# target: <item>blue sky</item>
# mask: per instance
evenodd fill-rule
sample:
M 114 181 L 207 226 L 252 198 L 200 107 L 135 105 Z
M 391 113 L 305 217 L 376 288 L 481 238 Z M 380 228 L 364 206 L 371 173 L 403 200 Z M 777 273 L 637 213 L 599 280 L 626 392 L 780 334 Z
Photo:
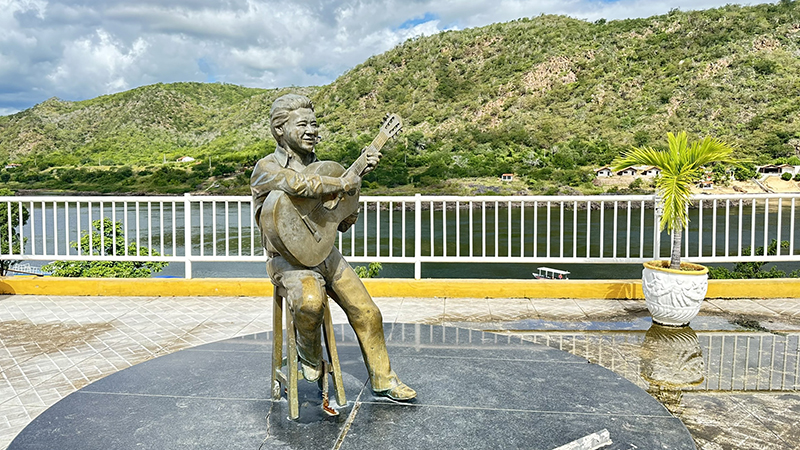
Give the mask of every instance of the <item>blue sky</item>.
M 136 0 L 0 0 L 0 116 L 29 108 L 51 97 L 75 101 L 127 90 L 143 85 L 182 81 L 221 82 L 264 88 L 328 84 L 351 67 L 412 37 L 433 34 L 450 29 L 461 29 L 545 14 L 561 14 L 588 20 L 646 17 L 674 10 L 707 9 L 731 3 L 724 0 L 307 0 Z
M 436 14 L 429 12 L 425 12 L 422 16 L 414 17 L 407 20 L 402 23 L 396 28 L 397 30 L 408 29 L 421 25 L 425 23 L 435 21 L 439 21 L 440 19 Z

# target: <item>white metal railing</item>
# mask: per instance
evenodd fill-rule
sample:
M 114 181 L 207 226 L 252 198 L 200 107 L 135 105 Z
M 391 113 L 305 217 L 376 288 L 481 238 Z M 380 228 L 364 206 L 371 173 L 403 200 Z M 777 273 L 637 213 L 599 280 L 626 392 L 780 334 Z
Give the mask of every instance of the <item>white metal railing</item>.
M 431 262 L 554 263 L 637 263 L 669 255 L 669 238 L 657 229 L 660 211 L 654 207 L 655 196 L 489 196 L 485 197 L 417 196 L 362 196 L 360 220 L 346 233 L 339 233 L 337 245 L 349 261 L 357 263 L 376 262 L 414 264 L 414 278 L 421 278 L 422 264 Z M 22 222 L 24 209 L 31 215 L 25 225 L 16 227 L 13 233 L 2 232 L 0 259 L 50 261 L 57 260 L 164 261 L 185 263 L 185 277 L 191 278 L 193 262 L 266 261 L 259 230 L 254 223 L 250 196 L 192 196 L 46 196 L 0 197 L 0 224 Z M 800 261 L 800 242 L 796 221 L 799 194 L 739 194 L 731 195 L 695 195 L 689 223 L 683 235 L 683 256 L 695 262 Z M 124 241 L 158 251 L 159 257 L 115 248 L 116 230 L 100 230 L 98 250 L 70 247 L 92 228 L 92 222 L 100 218 L 121 223 Z M 788 241 L 788 248 L 778 248 L 777 254 L 768 256 L 766 248 L 772 240 Z M 106 250 L 105 239 L 112 239 L 112 247 Z

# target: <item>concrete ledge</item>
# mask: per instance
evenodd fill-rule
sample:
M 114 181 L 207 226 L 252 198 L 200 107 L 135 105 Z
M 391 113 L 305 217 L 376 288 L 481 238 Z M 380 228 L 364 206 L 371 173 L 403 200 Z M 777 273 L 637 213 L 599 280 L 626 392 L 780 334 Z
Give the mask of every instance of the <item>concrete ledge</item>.
M 450 279 L 377 279 L 364 279 L 367 288 L 374 297 L 405 297 L 500 298 L 643 299 L 640 280 L 540 280 Z M 171 279 L 167 278 L 113 279 L 69 278 L 16 276 L 12 277 L 0 277 L 0 294 L 66 296 L 272 296 L 272 285 L 268 279 L 234 278 Z M 800 292 L 800 279 L 726 280 L 710 280 L 707 298 L 786 298 L 797 297 Z

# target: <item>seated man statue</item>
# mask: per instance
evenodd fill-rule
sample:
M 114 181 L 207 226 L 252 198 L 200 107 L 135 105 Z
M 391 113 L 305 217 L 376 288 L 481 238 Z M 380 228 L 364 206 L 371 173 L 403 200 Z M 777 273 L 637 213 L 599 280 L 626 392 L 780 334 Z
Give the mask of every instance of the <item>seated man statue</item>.
M 322 375 L 321 325 L 323 318 L 323 302 L 328 290 L 335 302 L 342 308 L 357 336 L 374 393 L 394 400 L 405 401 L 415 398 L 416 392 L 400 381 L 391 368 L 385 341 L 381 313 L 358 276 L 334 245 L 322 263 L 312 267 L 303 266 L 291 255 L 280 254 L 282 246 L 270 241 L 265 232 L 265 220 L 271 219 L 270 202 L 264 203 L 271 191 L 281 191 L 291 197 L 318 199 L 354 192 L 360 185 L 362 176 L 375 168 L 382 155 L 375 149 L 365 154 L 367 167 L 360 175 L 349 171 L 338 177 L 303 172 L 307 166 L 317 161 L 314 149 L 318 139 L 318 128 L 312 103 L 308 97 L 289 93 L 275 100 L 270 111 L 271 132 L 277 143 L 275 151 L 258 161 L 251 176 L 251 189 L 255 208 L 254 212 L 268 256 L 267 271 L 272 283 L 285 289 L 287 298 L 293 312 L 297 333 L 298 354 L 303 377 L 309 381 L 317 381 Z M 357 219 L 357 211 L 339 224 L 338 229 L 345 232 Z

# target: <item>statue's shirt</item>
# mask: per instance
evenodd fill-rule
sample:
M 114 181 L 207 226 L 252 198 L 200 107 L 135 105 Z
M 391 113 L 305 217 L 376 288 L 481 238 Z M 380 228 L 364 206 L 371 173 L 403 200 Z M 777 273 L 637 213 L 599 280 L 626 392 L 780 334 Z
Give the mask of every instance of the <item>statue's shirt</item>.
M 342 178 L 303 173 L 304 169 L 310 164 L 317 161 L 316 154 L 312 152 L 304 158 L 297 154 L 278 145 L 275 151 L 257 162 L 252 174 L 250 184 L 254 207 L 254 216 L 259 227 L 263 230 L 259 221 L 264 201 L 272 190 L 280 190 L 292 196 L 316 198 L 328 194 L 338 193 L 344 191 L 344 183 Z M 275 252 L 271 245 L 265 245 L 268 251 Z M 262 231 L 262 242 L 268 242 Z

